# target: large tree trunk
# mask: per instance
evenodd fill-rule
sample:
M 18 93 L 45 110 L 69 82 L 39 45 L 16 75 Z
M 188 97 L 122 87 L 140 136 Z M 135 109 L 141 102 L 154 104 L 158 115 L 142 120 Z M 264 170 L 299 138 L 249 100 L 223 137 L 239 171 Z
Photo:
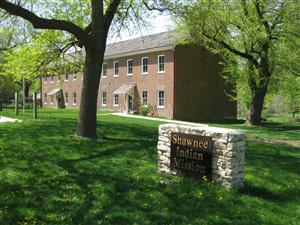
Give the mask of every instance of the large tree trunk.
M 263 85 L 265 86 L 254 89 L 256 90 L 251 90 L 251 99 L 249 116 L 247 120 L 247 123 L 251 125 L 257 125 L 261 123 L 261 117 L 264 103 L 264 99 L 267 91 L 267 85 Z
M 81 94 L 80 109 L 80 113 L 77 126 L 77 130 L 76 132 L 77 136 L 92 138 L 97 138 L 97 125 L 96 121 L 97 113 L 97 103 L 99 86 L 100 80 L 101 68 L 103 61 L 103 57 L 105 49 L 104 45 L 96 47 L 96 46 L 86 48 L 85 65 L 84 71 L 83 84 Z

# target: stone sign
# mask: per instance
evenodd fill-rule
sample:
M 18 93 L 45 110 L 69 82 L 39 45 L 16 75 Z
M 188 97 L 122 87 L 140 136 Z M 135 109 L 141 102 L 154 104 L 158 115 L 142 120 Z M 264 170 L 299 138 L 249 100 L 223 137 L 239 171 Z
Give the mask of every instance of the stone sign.
M 206 137 L 197 135 L 193 135 L 177 133 L 171 133 L 171 158 L 170 165 L 171 169 L 175 169 L 187 175 L 190 175 L 202 178 L 204 177 L 211 180 L 212 153 L 211 155 L 212 143 L 212 137 Z
M 208 180 L 217 185 L 221 185 L 228 188 L 238 188 L 242 187 L 244 183 L 245 137 L 243 133 L 234 130 L 204 126 L 196 126 L 172 124 L 165 124 L 159 126 L 158 151 L 158 170 L 164 173 L 175 175 L 191 175 L 200 180 Z

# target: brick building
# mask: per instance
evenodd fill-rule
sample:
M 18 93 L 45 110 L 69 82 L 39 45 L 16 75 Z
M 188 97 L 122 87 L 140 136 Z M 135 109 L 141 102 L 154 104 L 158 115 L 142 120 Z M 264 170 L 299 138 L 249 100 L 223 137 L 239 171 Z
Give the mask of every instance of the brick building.
M 141 104 L 150 104 L 157 115 L 165 117 L 188 120 L 209 119 L 232 118 L 236 117 L 237 109 L 236 102 L 230 100 L 227 94 L 232 92 L 232 87 L 227 86 L 220 75 L 221 67 L 218 62 L 218 57 L 210 53 L 204 48 L 192 45 L 174 45 L 173 32 L 166 32 L 107 45 L 103 66 L 98 97 L 98 109 L 112 109 L 127 113 L 132 113 L 137 112 Z M 67 74 L 63 77 L 44 77 L 42 82 L 43 102 L 44 107 L 56 107 L 79 108 L 81 94 L 82 74 Z

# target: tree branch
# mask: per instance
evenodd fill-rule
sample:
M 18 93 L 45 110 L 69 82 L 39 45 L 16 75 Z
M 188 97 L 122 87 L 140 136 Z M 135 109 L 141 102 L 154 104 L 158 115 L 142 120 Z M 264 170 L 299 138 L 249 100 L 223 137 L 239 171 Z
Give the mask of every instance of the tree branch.
M 111 0 L 111 1 L 105 13 L 104 26 L 105 32 L 108 33 L 110 25 L 111 25 L 113 19 L 118 7 L 119 7 L 121 0 Z
M 26 9 L 19 5 L 11 3 L 5 0 L 0 0 L 0 8 L 4 9 L 7 12 L 12 15 L 18 16 L 28 21 L 32 24 L 34 28 L 39 29 L 46 29 L 59 30 L 66 31 L 72 34 L 79 40 L 84 42 L 88 40 L 88 36 L 83 29 L 71 22 L 63 20 L 51 19 L 42 18 L 38 16 L 32 12 Z

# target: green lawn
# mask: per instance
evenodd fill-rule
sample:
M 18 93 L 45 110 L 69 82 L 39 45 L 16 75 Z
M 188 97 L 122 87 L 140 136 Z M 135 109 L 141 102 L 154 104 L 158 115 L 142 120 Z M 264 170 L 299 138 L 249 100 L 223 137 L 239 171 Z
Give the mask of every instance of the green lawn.
M 60 224 L 64 225 L 73 224 L 91 225 L 102 224 L 135 224 L 139 225 L 150 224 L 168 225 L 173 224 L 183 225 L 206 224 L 300 224 L 300 147 L 292 147 L 287 144 L 274 144 L 252 141 L 253 137 L 271 138 L 289 141 L 299 140 L 300 125 L 285 123 L 266 123 L 260 127 L 251 128 L 243 125 L 240 120 L 221 125 L 212 122 L 210 124 L 246 130 L 247 142 L 245 175 L 246 179 L 245 188 L 236 192 L 214 187 L 207 183 L 201 183 L 189 178 L 164 176 L 157 172 L 157 133 L 159 122 L 125 118 L 109 115 L 98 116 L 98 124 L 99 140 L 91 140 L 74 137 L 78 112 L 77 110 L 44 110 L 39 111 L 39 120 L 33 121 L 30 112 L 20 113 L 19 119 L 24 119 L 24 123 L 0 124 L 0 225 L 13 224 Z M 13 112 L 3 111 L 0 115 L 13 117 Z

